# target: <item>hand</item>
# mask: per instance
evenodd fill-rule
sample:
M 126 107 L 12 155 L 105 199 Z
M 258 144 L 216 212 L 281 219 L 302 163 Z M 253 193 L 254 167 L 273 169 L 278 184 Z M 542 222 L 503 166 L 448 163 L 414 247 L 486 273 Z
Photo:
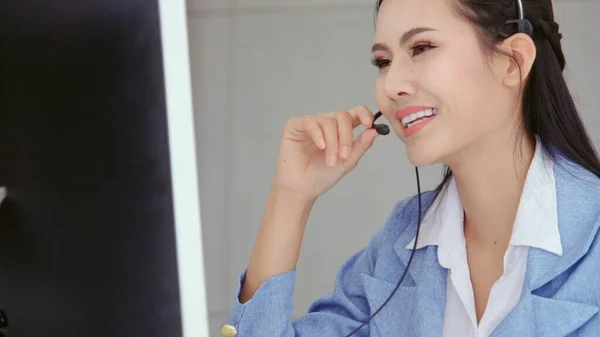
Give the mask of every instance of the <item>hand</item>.
M 342 177 L 355 168 L 362 157 L 372 145 L 378 134 L 374 129 L 370 128 L 374 120 L 374 115 L 369 109 L 363 106 L 359 106 L 347 111 L 338 111 L 306 116 L 289 120 L 284 127 L 279 152 L 276 174 L 273 187 L 278 189 L 305 197 L 309 200 L 315 200 L 334 186 Z M 354 140 L 353 130 L 360 125 L 368 127 Z

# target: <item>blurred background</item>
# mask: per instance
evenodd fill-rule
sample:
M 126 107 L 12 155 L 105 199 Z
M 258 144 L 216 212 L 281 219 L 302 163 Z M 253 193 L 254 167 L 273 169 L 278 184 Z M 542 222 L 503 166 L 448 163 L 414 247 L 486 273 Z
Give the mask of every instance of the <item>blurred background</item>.
M 272 177 L 282 128 L 286 120 L 295 116 L 348 108 L 362 103 L 375 110 L 374 87 L 376 70 L 370 63 L 370 48 L 374 32 L 374 0 L 188 0 L 188 19 L 193 88 L 198 145 L 202 217 L 210 323 L 212 334 L 218 335 L 218 329 L 226 320 L 239 275 L 246 268 L 263 212 L 263 205 Z M 366 245 L 370 237 L 385 221 L 394 203 L 416 192 L 414 169 L 407 161 L 402 143 L 395 135 L 379 138 L 355 171 L 319 200 L 310 218 L 298 267 L 294 315 L 302 315 L 314 299 L 331 291 L 337 270 L 349 256 Z M 560 24 L 567 61 L 566 75 L 584 121 L 596 147 L 600 148 L 600 97 L 597 83 L 600 76 L 600 68 L 596 66 L 600 49 L 598 42 L 600 0 L 554 0 L 556 21 Z M 441 166 L 423 168 L 421 178 L 424 189 L 433 188 L 441 179 Z

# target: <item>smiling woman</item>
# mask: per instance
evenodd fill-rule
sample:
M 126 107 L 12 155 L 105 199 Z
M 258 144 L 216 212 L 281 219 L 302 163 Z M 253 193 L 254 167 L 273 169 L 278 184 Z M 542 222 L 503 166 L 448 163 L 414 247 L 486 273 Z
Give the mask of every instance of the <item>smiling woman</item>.
M 372 112 L 362 105 L 348 111 L 336 111 L 292 119 L 284 126 L 276 172 L 266 204 L 264 216 L 248 268 L 241 274 L 228 325 L 224 326 L 225 335 L 256 336 L 593 336 L 600 330 L 600 291 L 595 276 L 600 268 L 598 229 L 600 225 L 600 162 L 579 117 L 562 73 L 565 62 L 551 0 L 439 0 L 379 0 L 376 4 L 376 31 L 372 48 L 372 63 L 377 67 L 376 96 L 377 106 L 406 148 L 408 160 L 416 166 L 443 163 L 447 171 L 438 188 L 398 202 L 383 227 L 373 237 L 368 246 L 348 259 L 339 270 L 333 292 L 314 301 L 307 314 L 294 321 L 290 320 L 297 260 L 308 218 L 316 200 L 354 168 L 376 139 Z M 368 127 L 354 140 L 353 129 L 361 125 Z

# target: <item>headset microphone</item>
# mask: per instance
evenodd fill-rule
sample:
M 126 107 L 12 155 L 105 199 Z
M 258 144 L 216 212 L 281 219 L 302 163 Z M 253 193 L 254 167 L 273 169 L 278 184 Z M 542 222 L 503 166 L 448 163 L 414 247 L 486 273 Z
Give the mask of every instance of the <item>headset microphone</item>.
M 386 135 L 390 133 L 390 131 L 389 126 L 388 126 L 384 124 L 375 124 L 375 120 L 376 120 L 383 115 L 382 114 L 381 111 L 378 111 L 374 116 L 374 121 L 372 127 L 372 128 L 376 129 L 377 133 L 381 135 Z

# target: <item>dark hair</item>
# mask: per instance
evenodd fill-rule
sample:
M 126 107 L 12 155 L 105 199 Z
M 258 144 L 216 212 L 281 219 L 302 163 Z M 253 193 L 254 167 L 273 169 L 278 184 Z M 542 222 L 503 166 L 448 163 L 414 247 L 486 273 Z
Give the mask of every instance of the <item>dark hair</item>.
M 533 26 L 532 38 L 538 51 L 523 91 L 523 120 L 522 131 L 529 135 L 538 137 L 544 150 L 556 162 L 556 152 L 588 170 L 600 178 L 600 161 L 583 125 L 563 75 L 563 71 L 566 63 L 560 41 L 562 36 L 559 32 L 559 25 L 554 21 L 552 0 L 522 0 L 525 17 Z M 506 30 L 512 28 L 504 24 L 507 20 L 518 19 L 519 13 L 517 1 L 511 0 L 456 0 L 456 8 L 458 15 L 471 22 L 478 32 L 483 46 L 491 51 L 500 52 L 496 46 L 506 37 L 517 32 L 515 24 L 512 32 Z M 435 190 L 437 196 L 453 175 L 451 170 L 446 166 L 444 170 L 444 178 Z M 383 1 L 376 0 L 376 16 Z

